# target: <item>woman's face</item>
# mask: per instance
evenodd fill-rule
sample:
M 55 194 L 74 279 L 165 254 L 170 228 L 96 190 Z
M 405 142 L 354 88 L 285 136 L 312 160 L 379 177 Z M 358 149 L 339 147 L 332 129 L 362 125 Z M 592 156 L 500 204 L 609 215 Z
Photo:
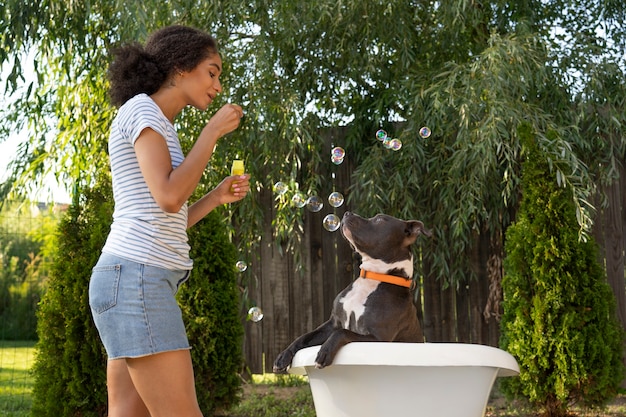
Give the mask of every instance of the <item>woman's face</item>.
M 219 78 L 222 71 L 222 61 L 219 54 L 214 54 L 209 57 L 198 64 L 194 69 L 189 72 L 183 72 L 177 85 L 181 88 L 188 104 L 193 106 L 201 110 L 206 110 L 209 105 L 222 90 L 221 84 Z

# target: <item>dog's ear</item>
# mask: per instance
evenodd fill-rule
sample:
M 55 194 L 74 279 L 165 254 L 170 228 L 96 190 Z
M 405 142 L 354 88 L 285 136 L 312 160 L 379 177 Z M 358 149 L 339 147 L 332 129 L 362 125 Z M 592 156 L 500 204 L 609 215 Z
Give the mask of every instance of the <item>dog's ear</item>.
M 425 228 L 424 224 L 420 221 L 416 220 L 411 220 L 406 222 L 407 226 L 405 230 L 405 233 L 410 242 L 409 244 L 413 243 L 418 236 L 422 234 L 428 237 L 432 237 L 432 232 Z

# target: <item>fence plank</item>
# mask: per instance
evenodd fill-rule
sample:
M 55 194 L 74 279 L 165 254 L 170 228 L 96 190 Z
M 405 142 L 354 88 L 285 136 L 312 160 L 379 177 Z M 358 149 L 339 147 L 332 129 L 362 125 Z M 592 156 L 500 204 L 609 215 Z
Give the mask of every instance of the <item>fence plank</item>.
M 456 342 L 456 322 L 455 293 L 454 286 L 451 285 L 444 289 L 442 288 L 440 292 L 441 300 L 441 322 L 440 324 L 442 328 L 441 333 L 441 342 Z
M 457 342 L 462 343 L 471 343 L 470 328 L 471 323 L 470 320 L 469 287 L 468 283 L 460 283 L 456 293 L 455 302 L 456 300 L 456 314 L 457 336 Z
M 424 320 L 423 323 L 425 340 L 428 342 L 438 342 L 442 341 L 441 312 L 441 287 L 439 282 L 433 274 L 429 274 L 427 273 L 424 278 L 423 313 Z

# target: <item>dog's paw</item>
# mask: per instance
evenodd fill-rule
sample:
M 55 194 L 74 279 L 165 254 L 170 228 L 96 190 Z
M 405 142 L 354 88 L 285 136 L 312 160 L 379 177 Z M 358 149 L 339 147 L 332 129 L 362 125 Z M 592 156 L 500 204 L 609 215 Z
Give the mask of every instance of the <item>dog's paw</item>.
M 279 367 L 276 365 L 274 365 L 273 368 L 273 373 L 276 374 L 287 374 L 288 372 L 288 366 L 284 368 Z
M 273 372 L 279 374 L 286 374 L 292 361 L 293 357 L 291 353 L 287 351 L 283 351 L 276 359 L 273 365 Z
M 315 367 L 318 369 L 323 369 L 323 368 L 332 364 L 333 359 L 332 355 L 329 354 L 331 353 L 322 348 L 318 353 L 318 354 L 315 361 Z

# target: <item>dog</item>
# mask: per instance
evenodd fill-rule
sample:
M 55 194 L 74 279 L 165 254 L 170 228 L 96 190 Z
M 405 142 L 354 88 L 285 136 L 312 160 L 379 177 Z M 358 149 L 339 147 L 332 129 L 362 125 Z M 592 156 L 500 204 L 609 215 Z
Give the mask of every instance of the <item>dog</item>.
M 356 253 L 361 257 L 360 276 L 336 296 L 330 318 L 316 329 L 297 338 L 282 352 L 278 355 L 273 365 L 273 373 L 286 373 L 296 352 L 301 349 L 312 346 L 321 345 L 315 364 L 320 369 L 331 365 L 336 354 L 341 347 L 351 342 L 423 342 L 424 338 L 411 292 L 413 269 L 413 258 L 411 247 L 419 235 L 432 236 L 421 221 L 415 220 L 405 221 L 382 213 L 368 219 L 347 211 L 343 217 L 340 228 L 342 234 Z

